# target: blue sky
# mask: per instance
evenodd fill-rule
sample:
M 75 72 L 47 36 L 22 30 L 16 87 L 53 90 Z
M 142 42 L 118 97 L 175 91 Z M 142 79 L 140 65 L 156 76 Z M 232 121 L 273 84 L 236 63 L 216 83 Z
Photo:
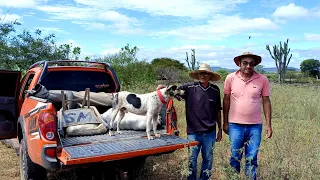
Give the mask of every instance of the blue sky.
M 40 29 L 45 33 L 56 33 L 57 43 L 73 43 L 73 45 L 81 47 L 82 56 L 101 56 L 116 52 L 128 43 L 139 48 L 138 57 L 149 61 L 157 57 L 170 57 L 185 63 L 186 52 L 190 53 L 192 48 L 196 48 L 196 57 L 198 61 L 208 63 L 212 66 L 217 66 L 229 68 L 237 68 L 233 62 L 234 57 L 241 54 L 245 51 L 250 51 L 263 57 L 262 64 L 266 67 L 275 67 L 274 63 L 265 47 L 268 44 L 272 46 L 289 38 L 289 43 L 293 57 L 290 66 L 299 68 L 300 63 L 305 59 L 310 58 L 320 59 L 320 0 L 297 1 L 291 0 L 183 0 L 73 0 L 9 0 L 0 0 L 0 17 L 6 21 L 18 19 L 22 24 L 19 28 L 32 30 Z M 249 35 L 253 38 L 248 39 Z

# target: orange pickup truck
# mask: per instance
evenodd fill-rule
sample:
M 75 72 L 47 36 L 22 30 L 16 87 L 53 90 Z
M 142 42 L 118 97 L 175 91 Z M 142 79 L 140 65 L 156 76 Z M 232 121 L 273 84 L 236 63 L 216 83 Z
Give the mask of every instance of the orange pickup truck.
M 106 95 L 120 91 L 120 84 L 112 67 L 108 63 L 81 61 L 59 60 L 56 61 L 42 61 L 32 64 L 22 79 L 20 71 L 14 71 L 0 70 L 0 74 L 2 86 L 0 90 L 0 139 L 9 139 L 14 138 L 18 140 L 19 144 L 20 169 L 21 179 L 45 179 L 47 176 L 47 172 L 58 171 L 98 163 L 104 163 L 121 162 L 124 160 L 135 160 L 133 161 L 125 161 L 124 165 L 134 167 L 136 162 L 149 156 L 173 152 L 179 149 L 196 145 L 196 142 L 190 142 L 183 138 L 179 137 L 179 131 L 177 127 L 177 117 L 172 99 L 164 105 L 160 114 L 164 120 L 161 131 L 162 136 L 153 140 L 146 139 L 145 131 L 126 130 L 121 134 L 114 136 L 110 136 L 106 133 L 83 136 L 66 136 L 64 127 L 59 126 L 59 111 L 63 110 L 64 96 L 51 98 L 46 95 L 35 96 L 34 89 L 40 84 L 48 90 L 49 95 L 51 91 L 57 92 L 65 91 L 71 92 L 65 100 L 78 101 L 73 99 L 72 92 L 77 93 L 89 88 L 91 93 L 102 94 Z M 89 102 L 98 112 L 102 114 L 112 107 L 104 104 L 99 103 Z M 77 122 L 82 118 L 78 117 Z M 81 102 L 82 98 L 77 100 Z

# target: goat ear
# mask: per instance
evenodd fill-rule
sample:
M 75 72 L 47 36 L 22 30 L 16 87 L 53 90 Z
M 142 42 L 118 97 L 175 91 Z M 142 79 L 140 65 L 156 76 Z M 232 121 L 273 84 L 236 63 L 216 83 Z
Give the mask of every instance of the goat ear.
M 168 88 L 168 90 L 176 90 L 177 88 L 177 86 L 175 85 L 170 85 Z

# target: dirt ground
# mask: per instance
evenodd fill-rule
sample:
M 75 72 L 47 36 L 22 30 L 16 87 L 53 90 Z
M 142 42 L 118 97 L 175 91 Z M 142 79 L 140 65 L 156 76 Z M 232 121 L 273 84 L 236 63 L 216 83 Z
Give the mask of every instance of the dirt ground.
M 14 149 L 10 148 L 8 148 L 4 145 L 1 142 L 0 145 L 0 179 L 7 180 L 16 180 L 20 179 L 19 168 L 19 160 L 17 155 Z

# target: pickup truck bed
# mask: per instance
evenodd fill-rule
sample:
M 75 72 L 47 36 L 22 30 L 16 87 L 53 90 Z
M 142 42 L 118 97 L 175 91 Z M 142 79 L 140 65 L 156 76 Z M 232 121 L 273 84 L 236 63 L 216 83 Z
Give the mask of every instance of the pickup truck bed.
M 64 165 L 71 165 L 88 163 L 105 161 L 109 161 L 130 158 L 140 156 L 144 156 L 154 154 L 159 154 L 164 153 L 171 152 L 177 149 L 187 147 L 188 140 L 182 138 L 178 136 L 172 135 L 166 135 L 164 130 L 162 133 L 162 136 L 153 140 L 149 140 L 146 138 L 145 131 L 122 131 L 122 134 L 118 134 L 114 136 L 109 136 L 108 134 L 91 136 L 75 137 L 61 138 L 62 149 L 61 153 L 58 157 Z

